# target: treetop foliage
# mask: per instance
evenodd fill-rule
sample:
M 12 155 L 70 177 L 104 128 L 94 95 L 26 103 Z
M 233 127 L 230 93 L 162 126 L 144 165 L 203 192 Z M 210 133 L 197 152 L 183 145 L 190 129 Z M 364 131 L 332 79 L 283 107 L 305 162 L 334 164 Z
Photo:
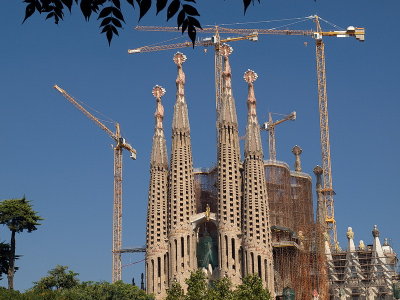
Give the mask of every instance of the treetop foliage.
M 70 289 L 78 285 L 80 281 L 76 278 L 79 274 L 74 272 L 70 270 L 67 272 L 68 267 L 66 266 L 57 265 L 54 269 L 48 271 L 48 276 L 41 278 L 38 282 L 34 282 L 33 290 L 41 291 L 48 290 Z
M 185 282 L 187 285 L 187 293 L 185 295 L 183 290 L 179 283 L 175 282 L 167 292 L 167 296 L 166 300 L 245 300 L 270 300 L 271 298 L 269 291 L 263 287 L 262 280 L 256 275 L 250 275 L 243 278 L 243 283 L 235 289 L 233 289 L 229 278 L 225 277 L 218 280 L 214 281 L 209 285 L 205 275 L 201 269 L 191 273 L 191 276 Z
M 41 225 L 39 221 L 43 220 L 33 209 L 31 203 L 24 197 L 20 199 L 12 199 L 4 200 L 0 202 L 0 223 L 5 225 L 12 231 L 19 233 L 25 230 L 31 232 L 37 230 L 36 226 Z
M 92 15 L 97 15 L 97 19 L 101 20 L 100 25 L 101 33 L 105 33 L 109 44 L 110 44 L 114 35 L 119 35 L 119 32 L 122 28 L 122 23 L 125 23 L 124 12 L 121 6 L 121 0 L 22 0 L 27 3 L 23 23 L 35 13 L 44 14 L 46 19 L 52 19 L 56 25 L 63 19 L 65 10 L 71 12 L 73 6 L 78 5 L 86 21 L 89 21 Z M 156 15 L 166 9 L 167 13 L 167 21 L 176 15 L 177 27 L 182 29 L 182 34 L 186 31 L 193 44 L 195 43 L 197 29 L 202 29 L 201 25 L 198 19 L 200 15 L 195 6 L 197 0 L 124 0 L 134 9 L 139 9 L 139 22 L 148 12 L 154 2 L 156 6 Z M 255 0 L 243 0 L 244 12 L 246 12 L 250 4 L 255 2 Z

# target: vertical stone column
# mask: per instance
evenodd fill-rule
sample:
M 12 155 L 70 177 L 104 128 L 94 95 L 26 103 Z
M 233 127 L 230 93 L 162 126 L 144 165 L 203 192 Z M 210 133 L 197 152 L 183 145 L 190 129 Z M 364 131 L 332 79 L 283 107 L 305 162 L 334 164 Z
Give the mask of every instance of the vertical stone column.
M 302 149 L 298 146 L 297 145 L 293 147 L 292 152 L 295 156 L 295 171 L 297 172 L 301 172 L 302 170 L 301 161 L 300 156 L 302 152 Z
M 317 203 L 317 214 L 316 218 L 317 224 L 319 224 L 324 228 L 326 228 L 325 217 L 326 219 L 326 211 L 325 207 L 324 198 L 322 194 L 322 179 L 323 169 L 319 166 L 317 165 L 313 170 L 314 173 L 316 177 L 316 183 Z
M 190 223 L 190 218 L 194 213 L 195 206 L 194 187 L 194 181 L 190 129 L 187 105 L 185 99 L 184 87 L 185 81 L 185 75 L 182 68 L 182 64 L 186 61 L 186 56 L 179 52 L 175 54 L 173 59 L 178 69 L 178 73 L 176 81 L 177 90 L 175 102 L 172 129 L 172 145 L 170 165 L 169 184 L 169 198 L 168 238 L 172 251 L 170 257 L 170 279 L 178 282 L 185 288 L 185 279 L 189 277 L 190 272 L 193 268 L 192 257 L 195 253 L 194 249 L 187 254 L 188 240 L 193 239 L 193 232 Z
M 223 86 L 219 116 L 217 121 L 218 139 L 217 159 L 218 163 L 218 212 L 217 214 L 219 238 L 219 269 L 221 278 L 225 276 L 229 277 L 234 285 L 240 284 L 241 280 L 241 275 L 239 259 L 239 251 L 241 243 L 241 184 L 240 161 L 240 151 L 239 144 L 238 127 L 235 104 L 232 93 L 231 80 L 231 70 L 229 62 L 229 56 L 232 52 L 232 48 L 227 45 L 222 45 L 220 51 L 225 63 L 225 67 L 223 71 Z
M 265 179 L 264 159 L 260 133 L 260 129 L 256 111 L 256 101 L 253 82 L 257 80 L 258 75 L 253 71 L 249 70 L 244 73 L 244 78 L 248 85 L 248 96 L 247 100 L 248 114 L 246 130 L 244 158 L 243 199 L 243 249 L 248 252 L 247 264 L 252 264 L 246 268 L 248 274 L 258 274 L 263 282 L 264 286 L 268 287 L 269 291 L 274 295 L 274 282 L 273 257 L 271 235 L 269 220 L 269 208 L 267 190 Z
M 147 225 L 146 228 L 146 288 L 148 293 L 153 293 L 157 299 L 162 299 L 166 294 L 167 283 L 163 275 L 164 271 L 161 263 L 168 251 L 167 234 L 167 205 L 168 183 L 168 165 L 166 143 L 163 128 L 164 109 L 161 103 L 161 97 L 165 94 L 165 90 L 159 86 L 155 86 L 152 92 L 156 99 L 157 105 L 155 115 L 155 132 L 154 130 L 150 167 L 150 180 L 148 198 Z

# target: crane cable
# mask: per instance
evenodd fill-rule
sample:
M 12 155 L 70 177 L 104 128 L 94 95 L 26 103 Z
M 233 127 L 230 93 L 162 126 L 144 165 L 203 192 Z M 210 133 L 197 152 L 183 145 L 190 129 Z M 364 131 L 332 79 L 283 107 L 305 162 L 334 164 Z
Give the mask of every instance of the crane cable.
M 128 264 L 122 265 L 122 268 L 130 266 L 141 262 L 145 261 L 145 259 L 141 259 L 143 260 L 136 261 Z

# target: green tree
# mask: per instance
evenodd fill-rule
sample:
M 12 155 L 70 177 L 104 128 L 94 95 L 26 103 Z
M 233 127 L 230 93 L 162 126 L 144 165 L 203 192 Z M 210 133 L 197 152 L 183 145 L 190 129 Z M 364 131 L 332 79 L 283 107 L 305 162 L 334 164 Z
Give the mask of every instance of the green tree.
M 185 298 L 187 300 L 204 300 L 208 299 L 206 298 L 208 290 L 208 285 L 205 274 L 202 270 L 199 269 L 191 273 L 191 275 L 188 279 L 184 280 L 188 287 L 187 294 Z
M 8 289 L 13 289 L 13 284 L 15 269 L 15 260 L 16 256 L 15 254 L 16 244 L 15 237 L 16 233 L 20 233 L 25 230 L 29 232 L 36 230 L 38 225 L 40 225 L 39 221 L 43 220 L 32 208 L 30 201 L 26 200 L 25 196 L 20 199 L 12 199 L 4 200 L 0 202 L 0 224 L 6 225 L 11 232 L 10 250 L 9 257 L 9 264 L 7 272 L 8 284 Z
M 108 41 L 110 45 L 113 35 L 119 35 L 119 30 L 122 29 L 122 23 L 125 23 L 124 15 L 125 13 L 123 5 L 121 8 L 121 0 L 25 0 L 26 6 L 24 22 L 36 12 L 46 15 L 46 19 L 52 19 L 57 25 L 64 17 L 64 11 L 68 9 L 71 12 L 73 6 L 79 6 L 82 13 L 87 22 L 93 14 L 98 15 L 97 19 L 102 20 L 99 27 L 102 29 L 101 33 L 105 33 Z M 128 3 L 134 8 L 139 8 L 139 20 L 147 14 L 153 4 L 155 4 L 157 16 L 163 10 L 167 9 L 167 21 L 176 15 L 177 26 L 181 28 L 183 34 L 186 30 L 193 43 L 195 42 L 196 34 L 196 28 L 201 29 L 201 25 L 199 21 L 196 17 L 201 16 L 194 5 L 196 0 L 126 0 L 122 2 Z M 251 3 L 255 4 L 255 0 L 242 0 L 245 12 Z
M 212 282 L 207 295 L 207 300 L 235 300 L 234 295 L 232 289 L 232 285 L 230 279 L 226 277 L 223 278 Z
M 178 282 L 173 282 L 171 286 L 167 291 L 167 295 L 166 300 L 183 300 L 185 299 L 184 294 L 184 292 L 181 286 Z
M 33 290 L 50 290 L 69 289 L 73 288 L 79 284 L 79 280 L 75 277 L 80 274 L 74 272 L 70 270 L 67 272 L 68 267 L 66 266 L 57 265 L 54 269 L 48 271 L 48 276 L 41 278 L 38 282 L 34 282 Z
M 0 280 L 2 280 L 2 276 L 3 274 L 7 274 L 9 266 L 9 262 L 10 254 L 11 251 L 10 246 L 8 243 L 0 242 Z M 19 255 L 15 255 L 15 259 L 19 259 Z M 15 271 L 19 270 L 18 269 L 18 267 L 14 267 Z
M 241 286 L 240 284 L 235 291 L 235 295 L 236 299 L 257 300 L 270 300 L 271 298 L 269 291 L 263 287 L 261 278 L 256 275 L 250 275 L 243 278 Z

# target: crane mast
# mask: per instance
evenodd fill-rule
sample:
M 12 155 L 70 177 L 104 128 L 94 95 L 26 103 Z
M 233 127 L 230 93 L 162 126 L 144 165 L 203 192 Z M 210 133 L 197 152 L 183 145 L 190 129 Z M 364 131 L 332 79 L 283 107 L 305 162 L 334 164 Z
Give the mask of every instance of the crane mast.
M 296 113 L 295 111 L 287 115 L 282 119 L 274 122 L 272 117 L 272 113 L 270 111 L 269 115 L 268 122 L 264 123 L 262 129 L 268 131 L 269 135 L 269 140 L 268 138 L 269 146 L 269 159 L 275 161 L 276 159 L 276 142 L 275 129 L 276 125 L 277 125 L 289 120 L 293 120 L 293 122 L 296 118 Z
M 315 37 L 316 43 L 316 58 L 317 78 L 318 96 L 320 125 L 320 135 L 323 173 L 323 188 L 321 191 L 324 198 L 325 210 L 325 221 L 327 233 L 329 234 L 330 244 L 336 251 L 338 248 L 337 232 L 336 223 L 334 215 L 334 197 L 335 193 L 333 189 L 332 178 L 329 131 L 328 110 L 327 86 L 326 81 L 325 49 L 321 34 L 317 34 Z M 318 15 L 315 18 L 317 33 L 321 33 L 322 32 Z
M 122 265 L 121 260 L 122 238 L 122 149 L 129 150 L 131 159 L 136 159 L 136 150 L 129 144 L 126 141 L 121 135 L 120 127 L 119 123 L 115 123 L 116 129 L 115 133 L 113 132 L 88 111 L 63 89 L 56 85 L 53 87 L 59 92 L 71 103 L 98 126 L 108 134 L 115 141 L 114 152 L 114 183 L 113 214 L 112 247 L 112 283 L 122 279 Z

